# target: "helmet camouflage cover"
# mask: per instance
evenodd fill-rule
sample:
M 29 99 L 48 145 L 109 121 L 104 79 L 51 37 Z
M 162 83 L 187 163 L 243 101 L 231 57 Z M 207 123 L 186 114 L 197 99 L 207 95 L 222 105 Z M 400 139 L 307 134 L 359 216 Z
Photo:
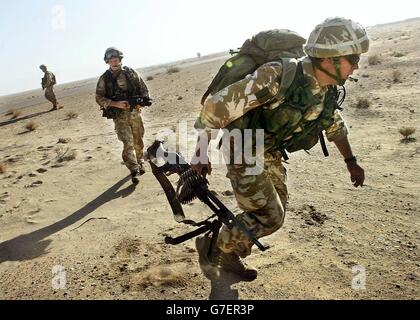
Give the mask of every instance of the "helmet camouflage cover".
M 366 30 L 358 23 L 349 19 L 336 17 L 326 19 L 324 22 L 315 27 L 315 28 L 310 35 L 304 49 L 308 56 L 319 58 L 326 58 L 343 56 L 347 55 L 367 53 L 369 46 L 369 39 Z
M 117 58 L 123 59 L 124 57 L 123 53 L 115 47 L 110 47 L 106 49 L 104 56 L 104 61 L 106 62 L 110 59 L 114 57 L 119 57 Z

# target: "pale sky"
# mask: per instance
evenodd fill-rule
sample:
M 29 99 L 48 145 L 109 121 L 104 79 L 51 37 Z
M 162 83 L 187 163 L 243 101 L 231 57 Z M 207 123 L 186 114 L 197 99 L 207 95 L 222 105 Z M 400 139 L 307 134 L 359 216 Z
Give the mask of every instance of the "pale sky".
M 332 16 L 341 16 L 356 20 L 366 27 L 378 24 L 403 20 L 420 16 L 420 5 L 414 0 L 385 1 L 380 0 L 323 1 L 239 0 L 112 0 L 14 0 L 0 0 L 0 60 L 3 65 L 3 75 L 0 79 L 0 95 L 39 88 L 42 74 L 38 67 L 42 63 L 47 65 L 55 74 L 59 83 L 64 83 L 99 76 L 107 68 L 102 59 L 105 49 L 110 46 L 117 46 L 123 51 L 126 57 L 124 64 L 136 68 L 193 57 L 199 52 L 204 55 L 239 47 L 248 38 L 259 31 L 278 28 L 290 29 L 298 32 L 306 38 L 315 25 Z

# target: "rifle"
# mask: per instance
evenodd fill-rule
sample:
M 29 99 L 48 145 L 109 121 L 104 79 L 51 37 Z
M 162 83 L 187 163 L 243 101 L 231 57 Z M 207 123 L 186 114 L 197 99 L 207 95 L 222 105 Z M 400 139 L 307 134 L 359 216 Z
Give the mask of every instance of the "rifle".
M 130 98 L 129 97 L 128 102 L 130 106 L 130 111 L 133 111 L 134 107 L 135 107 L 138 105 L 145 107 L 148 107 L 152 105 L 152 99 L 149 97 L 138 96 L 134 96 Z
M 120 94 L 117 94 L 110 99 L 113 101 L 128 101 L 130 108 L 130 112 L 132 112 L 137 105 L 142 105 L 140 106 L 148 107 L 152 105 L 152 99 L 149 97 L 137 96 L 133 96 L 128 99 L 124 95 Z M 105 117 L 108 119 L 114 119 L 118 117 L 122 112 L 124 110 L 114 107 L 109 106 L 107 109 L 103 109 L 103 117 Z
M 203 176 L 194 171 L 189 163 L 179 153 L 166 151 L 163 146 L 163 142 L 156 140 L 147 150 L 146 157 L 150 164 L 153 173 L 164 190 L 172 210 L 174 218 L 177 222 L 195 226 L 200 228 L 193 231 L 175 238 L 169 236 L 165 237 L 165 243 L 173 245 L 177 245 L 206 232 L 211 233 L 211 243 L 209 248 L 208 255 L 212 252 L 217 240 L 220 229 L 223 224 L 229 227 L 237 226 L 262 252 L 269 248 L 261 244 L 254 234 L 239 220 L 235 216 L 208 188 L 209 183 L 205 176 Z M 196 197 L 213 211 L 213 215 L 201 222 L 197 222 L 186 219 L 183 211 L 182 204 L 187 204 L 192 202 Z M 167 177 L 175 173 L 179 175 L 179 179 L 176 191 Z M 162 159 L 166 162 L 163 165 L 159 166 L 154 163 Z

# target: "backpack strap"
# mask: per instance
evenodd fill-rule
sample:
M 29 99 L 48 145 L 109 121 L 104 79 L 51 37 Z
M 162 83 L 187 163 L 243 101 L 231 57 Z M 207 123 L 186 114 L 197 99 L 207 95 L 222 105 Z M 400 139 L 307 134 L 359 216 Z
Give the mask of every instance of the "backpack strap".
M 122 70 L 125 76 L 126 76 L 128 87 L 128 96 L 132 96 L 136 95 L 136 92 L 137 88 L 135 79 L 133 74 L 134 72 L 134 70 L 133 69 L 126 66 L 124 66 Z
M 277 80 L 279 84 L 279 89 L 278 93 L 274 96 L 270 93 L 267 87 L 265 87 L 256 93 L 255 95 L 261 105 L 273 104 L 275 102 L 279 101 L 284 100 L 287 91 L 292 85 L 295 81 L 296 76 L 299 68 L 299 72 L 302 73 L 302 68 L 301 64 L 295 59 L 285 58 L 281 59 L 282 63 L 282 75 Z M 268 109 L 273 109 L 272 107 Z
M 116 80 L 113 76 L 111 71 L 109 69 L 103 74 L 105 85 L 105 96 L 108 98 L 110 98 L 114 96 L 119 87 Z M 108 86 L 111 85 L 111 88 Z
M 280 86 L 279 92 L 277 94 L 274 98 L 278 101 L 284 98 L 287 91 L 295 80 L 299 67 L 299 72 L 302 72 L 302 67 L 301 63 L 299 63 L 297 59 L 287 58 L 282 59 L 283 72 L 282 72 L 281 79 L 278 79 Z M 253 112 L 250 124 L 250 129 L 255 129 L 260 117 L 262 113 L 262 108 L 258 107 Z M 261 98 L 257 96 L 262 94 L 260 93 L 264 92 L 268 94 L 268 90 L 265 88 L 256 94 L 258 100 L 263 100 L 269 101 L 271 105 L 273 102 L 273 96 L 269 97 L 265 96 Z
M 281 80 L 280 83 L 280 88 L 279 92 L 276 96 L 279 100 L 285 96 L 286 92 L 292 84 L 295 78 L 297 72 L 298 66 L 298 64 L 301 68 L 301 63 L 299 63 L 297 59 L 291 58 L 281 58 L 283 69 Z

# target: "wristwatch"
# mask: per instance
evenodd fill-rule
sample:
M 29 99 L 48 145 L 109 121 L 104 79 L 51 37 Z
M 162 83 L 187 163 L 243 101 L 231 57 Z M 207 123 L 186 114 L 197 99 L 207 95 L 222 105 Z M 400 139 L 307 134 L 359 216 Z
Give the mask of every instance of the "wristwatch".
M 354 156 L 347 158 L 343 161 L 348 164 L 353 162 L 357 162 L 357 158 Z

